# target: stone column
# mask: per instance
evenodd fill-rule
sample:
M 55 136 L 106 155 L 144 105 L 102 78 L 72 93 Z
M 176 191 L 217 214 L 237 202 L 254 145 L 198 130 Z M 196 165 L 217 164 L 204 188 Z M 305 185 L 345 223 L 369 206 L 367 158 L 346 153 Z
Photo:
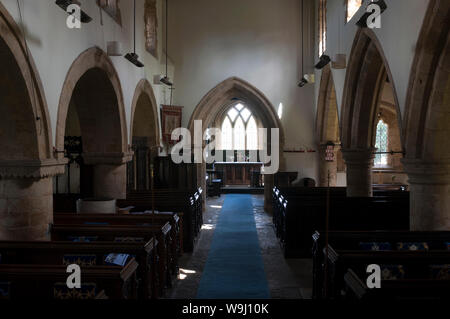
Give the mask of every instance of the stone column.
M 320 162 L 319 169 L 319 187 L 328 187 L 328 171 L 330 175 L 330 186 L 335 187 L 337 183 L 337 153 L 340 148 L 339 144 L 334 146 L 334 162 L 328 162 L 325 160 L 326 154 L 327 145 L 322 143 L 319 147 L 319 164 Z
M 409 178 L 410 190 L 410 228 L 414 231 L 427 231 L 450 230 L 450 162 L 445 163 L 439 162 L 427 162 L 420 160 L 403 159 L 402 161 Z
M 50 240 L 49 226 L 53 221 L 53 184 L 52 177 L 58 174 L 64 173 L 64 163 L 53 160 L 39 161 L 41 160 L 32 160 L 28 161 L 0 161 L 0 240 Z
M 372 172 L 375 148 L 370 148 L 368 149 L 342 149 L 343 156 L 347 167 L 347 197 L 372 197 L 373 193 L 372 188 Z
M 126 199 L 127 176 L 126 163 L 132 160 L 132 152 L 127 153 L 104 153 L 100 154 L 96 153 L 87 153 L 83 154 L 83 158 L 86 164 L 94 166 L 93 179 L 93 188 L 95 197 L 102 197 L 116 199 Z

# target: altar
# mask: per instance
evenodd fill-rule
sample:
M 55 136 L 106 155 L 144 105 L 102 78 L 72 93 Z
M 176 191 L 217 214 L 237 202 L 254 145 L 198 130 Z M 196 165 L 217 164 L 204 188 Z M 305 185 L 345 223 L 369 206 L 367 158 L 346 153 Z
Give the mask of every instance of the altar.
M 221 173 L 223 180 L 223 186 L 242 185 L 246 185 L 256 187 L 261 187 L 262 183 L 261 178 L 261 169 L 264 163 L 258 162 L 215 162 L 214 165 L 214 170 Z

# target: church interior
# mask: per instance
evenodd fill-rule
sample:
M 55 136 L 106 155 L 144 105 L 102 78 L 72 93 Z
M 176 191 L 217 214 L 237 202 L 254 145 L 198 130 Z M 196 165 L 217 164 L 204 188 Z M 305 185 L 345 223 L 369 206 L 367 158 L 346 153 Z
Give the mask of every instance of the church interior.
M 214 299 L 301 299 L 353 301 L 450 299 L 450 0 L 0 0 L 0 300 L 44 299 L 49 300 L 105 299 L 109 300 Z

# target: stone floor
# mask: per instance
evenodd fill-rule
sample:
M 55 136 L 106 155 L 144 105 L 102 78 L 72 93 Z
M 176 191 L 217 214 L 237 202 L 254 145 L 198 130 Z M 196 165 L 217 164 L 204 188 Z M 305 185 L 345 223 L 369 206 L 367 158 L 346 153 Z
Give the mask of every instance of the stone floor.
M 252 195 L 253 208 L 261 251 L 264 263 L 265 270 L 272 298 L 277 299 L 293 299 L 310 298 L 311 294 L 312 280 L 312 261 L 309 259 L 286 259 L 284 258 L 272 224 L 272 217 L 263 210 L 263 195 Z M 180 269 L 180 275 L 174 286 L 168 294 L 168 298 L 181 299 L 195 299 L 197 294 L 197 290 L 208 254 L 219 215 L 226 195 L 219 198 L 209 198 L 206 203 L 206 211 L 204 214 L 204 223 L 193 253 L 186 253 L 179 259 Z

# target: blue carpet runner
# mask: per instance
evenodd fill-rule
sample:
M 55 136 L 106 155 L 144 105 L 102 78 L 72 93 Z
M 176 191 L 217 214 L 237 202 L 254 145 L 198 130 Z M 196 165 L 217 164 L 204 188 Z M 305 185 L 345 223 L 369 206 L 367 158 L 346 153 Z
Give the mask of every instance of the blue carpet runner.
M 197 293 L 197 298 L 202 299 L 266 299 L 270 296 L 258 239 L 253 210 L 251 195 L 245 194 L 227 194 L 225 199 L 213 237 L 211 246 Z

